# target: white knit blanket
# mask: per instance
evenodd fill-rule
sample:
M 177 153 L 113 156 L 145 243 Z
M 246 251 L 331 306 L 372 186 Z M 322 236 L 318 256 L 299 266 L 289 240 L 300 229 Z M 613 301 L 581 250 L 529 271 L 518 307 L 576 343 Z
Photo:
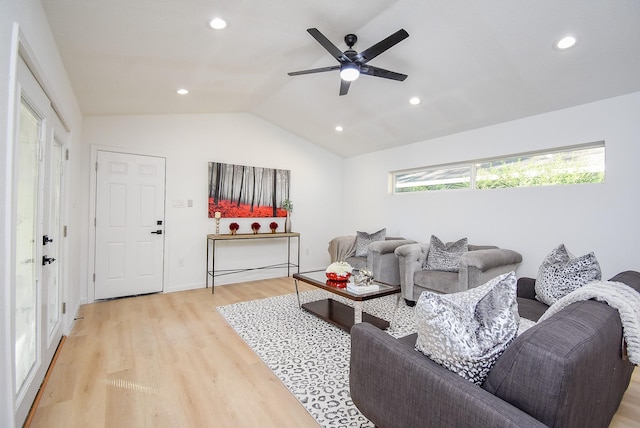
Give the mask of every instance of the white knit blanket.
M 587 284 L 565 296 L 549 307 L 539 320 L 540 322 L 550 317 L 572 303 L 580 301 L 594 299 L 598 301 L 606 303 L 610 306 L 618 310 L 620 317 L 623 330 L 623 335 L 627 345 L 627 354 L 630 362 L 636 365 L 640 365 L 640 293 L 627 285 L 620 282 L 604 281 L 598 281 Z

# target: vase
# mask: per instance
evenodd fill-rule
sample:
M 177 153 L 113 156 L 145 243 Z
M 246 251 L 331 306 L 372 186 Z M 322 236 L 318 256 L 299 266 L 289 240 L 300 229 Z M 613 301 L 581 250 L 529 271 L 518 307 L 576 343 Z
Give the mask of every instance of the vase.
M 291 223 L 289 211 L 287 211 L 285 222 L 284 227 L 285 225 L 285 231 L 286 233 L 290 233 L 291 231 Z
M 236 230 L 235 229 L 231 229 L 230 231 L 231 235 L 235 235 L 236 234 Z
M 252 229 L 253 233 L 256 234 L 258 233 L 258 229 L 254 229 L 256 228 Z

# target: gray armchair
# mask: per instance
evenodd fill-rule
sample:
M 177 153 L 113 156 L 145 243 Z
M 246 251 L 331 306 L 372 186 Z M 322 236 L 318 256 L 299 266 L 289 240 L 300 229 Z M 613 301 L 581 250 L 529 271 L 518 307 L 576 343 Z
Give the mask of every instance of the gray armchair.
M 355 246 L 356 236 L 341 236 L 332 239 L 329 243 L 329 249 L 330 259 L 332 263 L 336 261 L 346 261 L 356 269 L 367 268 L 373 272 L 373 277 L 377 281 L 393 285 L 400 285 L 400 274 L 398 260 L 394 252 L 398 247 L 417 242 L 415 241 L 397 237 L 388 237 L 383 241 L 379 241 L 369 244 L 366 257 L 359 257 L 355 256 Z
M 402 295 L 410 306 L 416 302 L 423 291 L 429 290 L 441 293 L 450 293 L 462 291 L 479 286 L 490 279 L 507 272 L 514 271 L 522 259 L 521 254 L 512 250 L 503 249 L 493 246 L 468 245 L 469 251 L 461 256 L 459 272 L 448 272 L 429 270 L 424 270 L 430 245 L 422 242 L 400 246 L 394 250 L 399 262 L 400 280 L 402 291 Z

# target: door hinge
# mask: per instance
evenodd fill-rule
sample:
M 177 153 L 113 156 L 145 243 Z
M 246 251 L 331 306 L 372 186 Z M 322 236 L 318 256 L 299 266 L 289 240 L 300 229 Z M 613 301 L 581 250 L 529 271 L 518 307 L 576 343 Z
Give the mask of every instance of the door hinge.
M 66 149 L 65 154 L 65 160 L 67 160 L 68 162 L 69 158 L 69 149 Z
M 97 226 L 97 222 L 95 216 L 94 219 L 94 227 Z
M 94 272 L 93 274 L 93 282 L 95 283 L 96 278 L 96 274 Z
M 98 162 L 96 162 L 95 165 L 95 170 L 98 171 Z
M 66 226 L 63 226 L 63 237 L 67 237 L 67 234 L 68 226 L 64 225 Z
M 66 314 L 66 302 L 63 302 L 62 305 L 62 314 Z

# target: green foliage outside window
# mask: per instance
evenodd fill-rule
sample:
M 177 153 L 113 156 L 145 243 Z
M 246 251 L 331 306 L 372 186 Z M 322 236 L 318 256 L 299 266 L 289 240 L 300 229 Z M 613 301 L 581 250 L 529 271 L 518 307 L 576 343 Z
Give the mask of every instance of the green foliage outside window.
M 476 189 L 482 189 L 509 188 L 590 183 L 604 183 L 604 148 L 593 148 L 568 152 L 515 158 L 485 163 L 476 165 Z

